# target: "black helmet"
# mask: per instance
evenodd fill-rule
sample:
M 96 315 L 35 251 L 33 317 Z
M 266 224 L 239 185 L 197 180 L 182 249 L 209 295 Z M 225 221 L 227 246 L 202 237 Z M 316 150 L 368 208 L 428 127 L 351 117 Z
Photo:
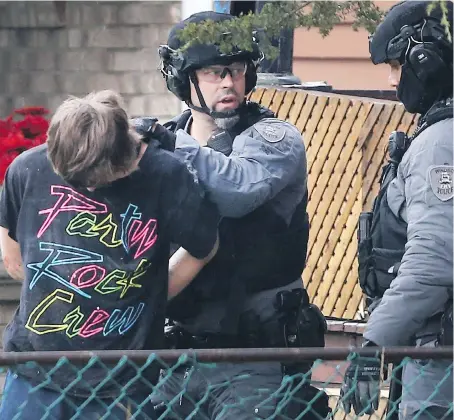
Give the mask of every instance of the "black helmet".
M 160 46 L 159 53 L 161 60 L 161 72 L 167 84 L 167 88 L 190 107 L 216 117 L 222 117 L 224 113 L 214 113 L 207 107 L 195 76 L 195 70 L 214 64 L 229 64 L 240 61 L 245 61 L 247 65 L 246 76 L 246 95 L 255 87 L 257 80 L 257 69 L 262 56 L 257 43 L 253 42 L 252 51 L 245 51 L 238 48 L 227 54 L 222 53 L 216 44 L 194 44 L 182 52 L 177 50 L 182 46 L 177 33 L 191 23 L 200 23 L 209 20 L 216 22 L 220 22 L 234 19 L 234 16 L 227 14 L 207 11 L 194 14 L 174 26 L 170 31 L 167 45 Z M 202 107 L 196 107 L 191 103 L 190 92 L 190 79 L 194 85 Z M 225 116 L 232 116 L 231 112 Z
M 396 95 L 409 112 L 424 114 L 437 100 L 452 96 L 452 80 L 453 76 L 452 57 L 452 45 L 445 33 L 445 28 L 441 25 L 442 11 L 439 5 L 436 5 L 430 16 L 427 12 L 429 2 L 412 0 L 399 2 L 389 10 L 384 19 L 370 38 L 369 48 L 371 59 L 374 64 L 388 63 L 392 60 L 397 60 L 402 66 L 401 77 Z M 448 9 L 448 19 L 451 35 L 453 30 L 452 19 L 452 2 L 446 2 Z

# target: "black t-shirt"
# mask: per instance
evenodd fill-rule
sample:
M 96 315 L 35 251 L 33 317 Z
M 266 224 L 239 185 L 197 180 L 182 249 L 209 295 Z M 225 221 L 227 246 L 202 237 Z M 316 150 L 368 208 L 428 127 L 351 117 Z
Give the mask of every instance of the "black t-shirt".
M 47 157 L 47 146 L 43 145 L 21 154 L 8 168 L 0 203 L 0 225 L 8 229 L 11 237 L 19 243 L 25 271 L 19 307 L 5 331 L 3 342 L 5 351 L 36 351 L 152 349 L 162 348 L 168 281 L 168 263 L 170 242 L 178 243 L 194 256 L 200 258 L 207 256 L 215 243 L 219 216 L 213 204 L 207 201 L 197 181 L 185 165 L 170 153 L 149 145 L 136 171 L 129 176 L 92 192 L 73 188 L 54 173 Z M 106 378 L 113 379 L 105 384 L 98 395 L 115 395 L 128 380 L 138 374 L 130 365 L 111 373 L 98 364 L 86 370 L 86 366 L 73 367 L 66 365 L 52 373 L 50 386 L 65 388 L 76 379 L 77 373 L 84 369 L 83 377 L 69 391 L 76 395 L 84 395 Z M 17 371 L 36 383 L 44 381 L 43 367 L 21 365 Z M 149 370 L 146 378 L 148 382 L 156 380 L 157 366 Z

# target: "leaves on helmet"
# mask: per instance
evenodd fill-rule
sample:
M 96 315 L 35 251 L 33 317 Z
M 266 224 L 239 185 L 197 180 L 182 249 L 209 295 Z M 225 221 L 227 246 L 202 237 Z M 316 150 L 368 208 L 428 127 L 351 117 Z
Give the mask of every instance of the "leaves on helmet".
M 309 28 L 317 27 L 322 36 L 328 35 L 335 25 L 352 16 L 354 20 L 353 29 L 357 30 L 360 26 L 372 33 L 383 16 L 383 12 L 371 1 L 286 1 L 270 2 L 264 5 L 260 13 L 255 14 L 251 12 L 234 19 L 220 22 L 206 21 L 202 23 L 190 23 L 183 30 L 179 31 L 178 36 L 183 46 L 181 50 L 183 51 L 195 44 L 217 44 L 221 52 L 227 54 L 237 49 L 244 51 L 253 51 L 254 36 L 259 42 L 260 48 L 267 59 L 274 60 L 278 55 L 279 49 L 271 44 L 271 39 L 280 37 L 281 31 L 301 27 Z
M 444 27 L 446 36 L 447 36 L 448 42 L 449 40 L 452 44 L 452 39 L 448 17 L 449 12 L 448 10 L 447 1 L 449 0 L 440 0 L 436 1 L 432 1 L 428 6 L 427 9 L 427 14 L 430 15 L 432 14 L 436 7 L 440 7 L 442 14 L 442 16 L 440 22 L 443 27 Z

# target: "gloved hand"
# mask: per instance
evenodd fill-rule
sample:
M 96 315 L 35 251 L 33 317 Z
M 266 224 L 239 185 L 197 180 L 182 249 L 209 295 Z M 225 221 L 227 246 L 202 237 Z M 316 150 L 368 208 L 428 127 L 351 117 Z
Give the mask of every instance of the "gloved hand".
M 153 140 L 159 142 L 159 143 L 163 149 L 173 152 L 175 148 L 176 135 L 172 132 L 163 126 L 157 123 L 158 119 L 150 117 L 145 117 L 141 118 L 137 118 L 132 120 L 132 125 L 136 132 L 141 135 L 146 142 L 153 141 Z
M 132 127 L 133 127 L 135 131 L 146 139 L 150 139 L 153 135 L 154 127 L 158 120 L 157 118 L 147 117 L 142 117 L 140 118 L 136 118 L 131 120 Z
M 380 391 L 380 360 L 376 358 L 364 357 L 357 356 L 352 360 L 350 365 L 347 369 L 345 374 L 344 379 L 340 392 L 340 399 L 345 412 L 349 414 L 352 406 L 356 415 L 371 414 L 378 409 Z

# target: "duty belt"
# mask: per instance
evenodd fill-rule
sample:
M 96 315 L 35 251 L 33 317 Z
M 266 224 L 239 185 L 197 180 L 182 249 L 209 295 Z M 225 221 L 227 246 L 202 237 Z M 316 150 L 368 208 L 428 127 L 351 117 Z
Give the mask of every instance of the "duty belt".
M 195 349 L 218 348 L 238 348 L 279 347 L 284 345 L 284 342 L 281 343 L 273 342 L 266 336 L 252 333 L 239 335 L 213 334 L 195 335 L 191 334 L 179 326 L 174 326 L 166 332 L 165 336 L 166 340 L 166 348 L 177 349 Z

